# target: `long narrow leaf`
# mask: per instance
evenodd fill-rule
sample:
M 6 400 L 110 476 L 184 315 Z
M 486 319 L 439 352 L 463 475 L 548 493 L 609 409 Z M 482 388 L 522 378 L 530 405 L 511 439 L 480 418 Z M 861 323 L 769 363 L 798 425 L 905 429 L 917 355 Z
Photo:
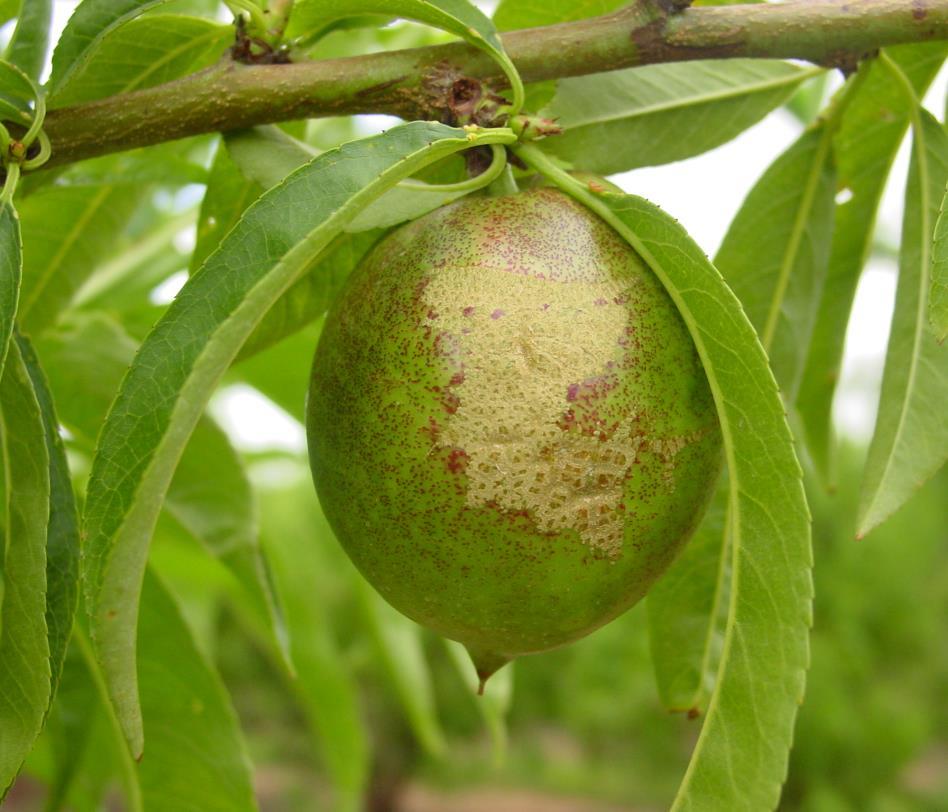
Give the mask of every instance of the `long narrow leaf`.
M 79 523 L 68 463 L 49 386 L 33 347 L 23 335 L 17 335 L 15 340 L 26 370 L 29 375 L 42 417 L 49 468 L 50 501 L 46 545 L 46 620 L 48 632 L 51 679 L 50 700 L 55 695 L 67 649 L 78 599 L 79 557 Z
M 141 753 L 143 743 L 135 667 L 135 619 L 150 535 L 179 456 L 212 391 L 250 333 L 272 304 L 308 270 L 313 260 L 359 210 L 387 188 L 431 162 L 478 143 L 506 143 L 514 138 L 508 130 L 469 132 L 431 123 L 418 122 L 394 128 L 383 135 L 344 145 L 313 160 L 257 201 L 197 274 L 193 276 L 139 350 L 103 428 L 88 487 L 85 517 L 86 547 L 84 580 L 94 642 L 114 702 L 133 753 Z
M 180 15 L 162 14 L 132 19 L 110 29 L 71 75 L 69 80 L 59 85 L 52 101 L 56 107 L 83 103 L 160 84 L 207 66 L 219 58 L 233 38 L 233 28 L 207 19 Z
M 258 542 L 254 499 L 242 462 L 221 429 L 205 415 L 196 425 L 170 485 L 165 507 L 177 522 L 234 573 L 261 617 L 269 620 L 271 630 L 284 658 L 288 658 L 281 611 L 270 584 L 267 565 Z M 137 349 L 137 343 L 116 323 L 100 312 L 83 318 L 76 318 L 39 338 L 38 344 L 46 359 L 53 388 L 62 403 L 62 418 L 78 445 L 92 448 L 110 404 Z
M 14 32 L 6 51 L 6 58 L 21 69 L 34 80 L 38 80 L 45 63 L 49 42 L 49 35 L 52 19 L 52 0 L 22 0 L 21 7 Z
M 831 131 L 826 123 L 807 131 L 768 169 L 750 192 L 731 225 L 715 259 L 715 265 L 741 302 L 748 317 L 758 333 L 786 402 L 793 403 L 802 373 L 824 282 L 832 239 L 835 187 Z
M 668 709 L 695 716 L 705 712 L 714 687 L 723 646 L 729 600 L 731 553 L 731 541 L 727 520 L 729 488 L 725 479 L 720 483 L 701 524 L 682 552 L 648 594 L 647 605 L 650 648 L 660 699 Z
M 943 343 L 948 337 L 948 188 L 942 201 L 941 209 L 936 226 L 933 250 L 933 258 L 931 287 L 929 305 L 929 316 L 938 341 Z
M 923 108 L 913 124 L 914 142 L 906 193 L 897 291 L 875 430 L 865 466 L 857 519 L 858 535 L 864 535 L 898 509 L 948 459 L 948 422 L 945 418 L 945 405 L 948 401 L 948 344 L 939 344 L 929 323 L 927 302 L 931 287 L 933 233 L 948 175 L 948 136 L 940 124 Z
M 168 0 L 81 0 L 66 25 L 54 51 L 52 59 L 52 70 L 48 85 L 51 101 L 73 73 L 80 69 L 94 49 L 109 32 L 125 21 L 133 18 L 150 8 L 158 5 Z
M 3 592 L 0 601 L 0 769 L 0 800 L 6 794 L 40 731 L 50 698 L 50 653 L 46 622 L 46 548 L 50 498 L 49 469 L 42 416 L 31 381 L 16 342 L 11 342 L 3 375 L 0 379 L 0 418 L 6 498 L 5 556 L 2 560 Z
M 850 101 L 834 140 L 840 189 L 851 197 L 837 204 L 829 267 L 797 401 L 797 408 L 804 428 L 808 453 L 825 482 L 832 481 L 833 441 L 831 406 L 840 372 L 845 332 L 860 273 L 871 249 L 876 213 L 887 176 L 909 122 L 910 101 L 884 66 L 875 61 L 861 68 L 869 73 Z M 942 65 L 948 48 L 944 42 L 887 48 L 887 53 L 905 72 L 917 93 L 923 93 Z
M 85 186 L 47 186 L 19 203 L 24 245 L 23 277 L 19 320 L 24 330 L 34 335 L 54 323 L 98 265 L 110 255 L 132 212 L 143 198 L 147 188 L 140 185 L 103 185 Z
M 764 60 L 736 59 L 647 66 L 558 81 L 556 95 L 542 114 L 555 118 L 565 132 L 542 143 L 545 150 L 586 170 L 607 174 L 679 160 L 702 153 L 731 139 L 788 99 L 804 80 L 819 73 L 814 69 L 802 69 L 785 62 Z
M 18 305 L 22 268 L 22 247 L 19 222 L 17 214 L 12 205 L 0 205 L 0 373 L 2 373 L 9 343 L 11 338 Z
M 563 187 L 606 220 L 629 242 L 658 276 L 681 312 L 702 360 L 718 410 L 731 486 L 729 503 L 732 539 L 732 576 L 729 613 L 720 665 L 705 721 L 673 809 L 706 809 L 710 799 L 720 809 L 775 809 L 786 774 L 796 712 L 803 697 L 812 599 L 810 524 L 801 475 L 779 393 L 762 350 L 740 304 L 698 246 L 674 219 L 643 199 L 609 192 L 594 196 L 584 186 L 566 178 Z M 528 150 L 527 158 L 555 176 L 559 171 Z

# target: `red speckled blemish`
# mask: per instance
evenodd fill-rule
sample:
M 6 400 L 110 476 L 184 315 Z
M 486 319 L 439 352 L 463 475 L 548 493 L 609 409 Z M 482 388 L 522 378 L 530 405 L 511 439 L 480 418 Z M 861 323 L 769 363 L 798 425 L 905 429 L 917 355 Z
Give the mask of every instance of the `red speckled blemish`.
M 446 462 L 448 470 L 453 474 L 459 474 L 465 471 L 469 461 L 469 458 L 465 450 L 457 448 L 452 448 L 449 452 Z
M 566 400 L 569 402 L 575 402 L 577 399 L 580 387 L 579 384 L 570 384 L 567 390 Z
M 474 314 L 476 308 L 472 306 L 467 306 L 463 308 L 462 313 L 463 316 L 468 317 Z
M 598 306 L 604 306 L 608 304 L 607 300 L 604 298 L 600 297 L 594 301 L 594 304 Z
M 463 369 L 455 373 L 450 380 L 449 385 L 457 386 L 463 383 L 465 379 L 465 375 Z
M 505 312 L 501 309 L 495 309 L 491 314 L 490 319 L 496 320 L 504 316 Z
M 455 414 L 460 405 L 460 398 L 452 392 L 445 392 L 442 398 L 442 405 L 444 409 L 448 414 Z

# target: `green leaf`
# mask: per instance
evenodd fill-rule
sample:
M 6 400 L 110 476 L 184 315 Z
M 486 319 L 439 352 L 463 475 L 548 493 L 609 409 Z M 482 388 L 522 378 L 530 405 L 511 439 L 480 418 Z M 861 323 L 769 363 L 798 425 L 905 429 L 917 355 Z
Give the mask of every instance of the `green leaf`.
M 648 627 L 653 666 L 661 701 L 670 710 L 687 712 L 692 716 L 704 713 L 713 690 L 723 648 L 729 598 L 731 540 L 726 530 L 729 487 L 725 476 L 719 486 L 698 529 L 678 557 L 647 595 Z
M 508 80 L 513 91 L 514 105 L 519 109 L 522 103 L 523 87 L 516 69 L 505 51 L 493 23 L 470 0 L 348 0 L 341 4 L 327 4 L 319 0 L 301 1 L 287 30 L 288 36 L 299 37 L 313 31 L 322 31 L 337 20 L 369 14 L 376 14 L 419 22 L 451 33 L 491 56 L 498 63 Z
M 207 186 L 199 214 L 195 246 L 190 263 L 191 273 L 195 272 L 216 249 L 224 236 L 232 229 L 248 206 L 266 191 L 263 186 L 247 178 L 236 165 L 221 139 L 207 181 Z
M 3 24 L 7 22 L 18 14 L 20 5 L 23 0 L 0 0 L 0 24 Z
M 6 50 L 5 58 L 20 68 L 34 80 L 38 79 L 45 64 L 52 18 L 52 0 L 22 0 L 15 30 Z
M 22 257 L 22 246 L 19 219 L 12 205 L 1 205 L 0 210 L 0 373 L 2 373 L 17 310 L 21 277 Z
M 945 404 L 948 400 L 948 344 L 939 344 L 929 324 L 927 302 L 931 286 L 933 232 L 948 176 L 948 134 L 925 109 L 918 109 L 913 126 L 913 150 L 906 191 L 896 299 L 882 383 L 877 420 L 864 471 L 857 518 L 858 536 L 863 536 L 897 510 L 948 459 L 948 423 L 945 419 Z
M 0 119 L 14 121 L 28 128 L 32 120 L 31 103 L 35 101 L 35 90 L 28 75 L 18 67 L 4 60 L 0 60 Z
M 353 578 L 363 611 L 385 671 L 404 710 L 416 738 L 428 754 L 437 757 L 445 752 L 444 734 L 437 715 L 431 675 L 424 653 L 421 627 L 390 606 L 360 575 L 354 574 Z
M 199 652 L 167 588 L 149 571 L 145 576 L 142 590 L 138 632 L 139 644 L 138 662 L 142 709 L 147 740 L 146 754 L 137 768 L 145 810 L 191 810 L 203 812 L 240 812 L 257 809 L 253 791 L 251 767 L 235 713 L 220 678 Z
M 726 142 L 764 117 L 767 113 L 784 103 L 804 80 L 820 73 L 820 68 L 803 69 L 777 60 L 732 59 L 653 65 L 560 80 L 553 100 L 540 114 L 556 119 L 565 132 L 542 143 L 543 149 L 581 169 L 608 175 L 638 167 L 668 163 L 697 155 Z
M 267 565 L 259 546 L 254 498 L 241 461 L 225 435 L 211 419 L 205 416 L 200 420 L 185 449 L 169 488 L 165 508 L 209 553 L 223 562 L 234 574 L 263 618 L 267 618 L 282 654 L 288 657 L 285 629 L 280 608 L 270 582 Z M 62 418 L 78 442 L 91 449 L 108 408 L 137 349 L 137 344 L 120 326 L 102 312 L 74 318 L 40 338 L 39 345 L 48 363 L 50 379 L 62 405 Z
M 244 344 L 236 360 L 239 362 L 280 342 L 325 314 L 351 272 L 386 231 L 380 229 L 355 233 L 344 233 L 337 236 L 322 252 L 314 269 L 288 289 L 267 313 Z
M 233 38 L 233 27 L 200 18 L 177 15 L 151 15 L 128 21 L 109 30 L 65 82 L 60 83 L 55 94 L 50 100 L 50 106 L 60 107 L 87 102 L 160 84 L 210 65 L 220 57 Z
M 948 336 L 948 187 L 946 187 L 938 220 L 936 224 L 933 253 L 931 288 L 929 302 L 929 317 L 939 343 L 943 343 Z
M 21 201 L 19 208 L 24 245 L 23 276 L 19 318 L 25 331 L 35 334 L 54 323 L 64 309 L 68 307 L 79 288 L 113 251 L 117 240 L 124 230 L 131 214 L 148 190 L 139 185 L 93 185 L 89 186 L 47 186 Z
M 0 778 L 0 800 L 6 794 L 40 731 L 50 698 L 50 652 L 46 623 L 46 559 L 47 525 L 50 508 L 49 461 L 47 457 L 42 414 L 16 341 L 10 343 L 7 360 L 0 383 L 0 431 L 2 435 L 6 493 L 4 538 L 6 549 L 2 562 L 2 591 L 0 595 Z
M 825 278 L 833 230 L 835 186 L 831 127 L 826 123 L 807 130 L 761 177 L 746 199 L 727 232 L 714 263 L 744 307 L 745 312 L 758 333 L 786 402 L 794 403 Z
M 500 0 L 492 19 L 499 30 L 504 31 L 549 25 L 597 16 L 613 11 L 627 4 L 628 0 Z
M 837 205 L 829 267 L 796 405 L 804 427 L 808 453 L 826 482 L 832 479 L 833 438 L 831 408 L 841 365 L 845 332 L 860 273 L 871 250 L 874 221 L 886 178 L 909 123 L 910 102 L 884 65 L 874 60 L 861 67 L 869 73 L 849 102 L 834 140 L 839 187 L 850 192 L 850 199 Z M 923 93 L 942 65 L 948 48 L 943 42 L 888 48 L 887 53 L 902 67 L 918 93 Z
M 102 664 L 110 693 L 133 753 L 141 753 L 143 743 L 136 684 L 134 630 L 140 584 L 151 532 L 180 454 L 214 388 L 253 329 L 285 290 L 307 272 L 312 262 L 363 206 L 394 184 L 435 160 L 479 143 L 509 143 L 514 136 L 507 130 L 468 132 L 433 123 L 416 122 L 391 129 L 383 135 L 347 144 L 321 155 L 258 200 L 184 288 L 141 347 L 125 379 L 101 434 L 88 488 L 85 517 L 86 547 L 84 580 L 97 656 Z
M 292 684 L 312 735 L 315 749 L 323 757 L 333 781 L 336 795 L 332 809 L 342 812 L 356 812 L 362 808 L 363 794 L 370 776 L 370 747 L 360 715 L 357 683 L 334 637 L 331 609 L 325 597 L 327 573 L 338 573 L 340 569 L 327 553 L 328 544 L 336 545 L 325 519 L 317 508 L 308 472 L 304 468 L 292 486 L 264 492 L 263 530 L 266 548 L 273 563 L 275 579 L 284 602 L 297 678 Z M 352 569 L 347 561 L 342 565 Z
M 471 686 L 470 695 L 474 701 L 483 721 L 491 740 L 494 766 L 498 768 L 502 766 L 506 757 L 507 737 L 507 724 L 506 717 L 512 701 L 514 678 L 516 671 L 516 663 L 511 663 L 493 675 L 483 688 L 483 695 L 477 696 L 481 686 L 479 678 L 473 668 L 470 655 L 463 645 L 455 641 L 444 639 L 444 643 L 453 664 L 464 683 Z
M 267 618 L 282 657 L 291 665 L 285 621 L 271 582 L 269 568 L 258 541 L 256 507 L 253 494 L 241 460 L 224 432 L 208 417 L 204 417 L 195 429 L 175 471 L 166 499 L 165 509 L 213 555 L 232 571 L 253 601 L 262 617 Z
M 519 154 L 563 185 L 564 189 L 600 215 L 622 235 L 656 273 L 677 306 L 695 342 L 717 406 L 729 475 L 732 542 L 732 575 L 729 611 L 721 660 L 705 721 L 673 809 L 707 808 L 710 798 L 719 809 L 776 809 L 786 772 L 796 712 L 803 696 L 812 600 L 810 522 L 801 475 L 780 396 L 757 338 L 738 301 L 706 257 L 675 220 L 642 198 L 607 192 L 594 196 L 584 186 L 558 169 L 535 148 L 519 148 Z
M 225 147 L 218 150 L 202 207 L 195 250 L 192 259 L 192 270 L 210 253 L 253 201 L 315 155 L 311 147 L 292 138 L 276 127 L 258 127 L 226 135 Z M 326 247 L 312 270 L 287 290 L 257 326 L 242 348 L 237 360 L 245 359 L 281 341 L 325 313 L 350 272 L 384 232 L 379 229 L 352 234 L 340 234 Z M 356 217 L 376 209 L 394 190 L 390 190 Z
M 275 126 L 264 126 L 229 133 L 224 137 L 228 152 L 242 174 L 249 180 L 263 189 L 270 188 L 318 154 L 314 148 L 293 138 Z M 415 184 L 411 186 L 400 186 L 390 189 L 360 212 L 347 227 L 347 231 L 358 232 L 390 227 L 419 217 L 467 194 L 469 190 L 442 189 L 432 185 Z
M 32 345 L 24 336 L 17 335 L 15 340 L 33 389 L 42 417 L 49 468 L 50 503 L 46 539 L 46 623 L 48 632 L 51 679 L 50 700 L 55 694 L 58 686 L 78 600 L 79 556 L 80 542 L 77 510 L 68 463 L 48 383 Z
M 51 96 L 55 96 L 75 72 L 79 70 L 105 36 L 116 27 L 166 0 L 81 0 L 66 25 L 53 53 L 51 75 L 47 85 Z

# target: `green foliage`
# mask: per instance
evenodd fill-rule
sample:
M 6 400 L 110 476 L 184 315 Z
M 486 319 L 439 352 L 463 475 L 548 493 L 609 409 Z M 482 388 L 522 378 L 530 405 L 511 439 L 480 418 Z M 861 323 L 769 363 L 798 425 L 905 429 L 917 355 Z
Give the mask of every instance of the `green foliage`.
M 11 342 L 0 388 L 0 426 L 2 433 L 6 494 L 4 535 L 6 548 L 2 564 L 2 624 L 0 628 L 0 727 L 4 734 L 0 742 L 0 797 L 5 795 L 40 731 L 50 698 L 50 646 L 46 621 L 46 568 L 47 524 L 50 513 L 50 471 L 42 413 L 17 342 Z
M 734 60 L 646 66 L 596 75 L 559 80 L 554 97 L 542 113 L 555 119 L 564 129 L 563 135 L 548 142 L 548 149 L 555 155 L 593 172 L 607 174 L 645 166 L 668 163 L 697 155 L 732 139 L 786 101 L 804 80 L 819 73 L 814 69 L 801 69 L 781 61 Z
M 933 231 L 948 175 L 948 136 L 943 128 L 927 111 L 916 111 L 913 123 L 913 154 L 909 171 L 902 234 L 898 285 L 875 430 L 866 464 L 859 510 L 859 534 L 863 536 L 906 502 L 910 495 L 942 466 L 948 453 L 948 425 L 943 418 L 944 393 L 948 390 L 948 344 L 939 344 L 929 327 L 927 301 L 931 286 Z
M 752 189 L 728 230 L 714 263 L 742 303 L 770 359 L 771 366 L 786 403 L 794 403 L 826 272 L 831 243 L 836 182 L 832 143 L 832 123 L 825 121 L 808 130 L 773 164 Z
M 718 407 L 730 483 L 730 526 L 733 549 L 729 615 L 717 681 L 695 752 L 672 809 L 700 808 L 703 798 L 712 797 L 726 807 L 774 808 L 779 798 L 796 711 L 803 695 L 812 594 L 809 516 L 790 434 L 767 360 L 737 300 L 698 247 L 672 218 L 640 198 L 607 192 L 594 196 L 573 181 L 566 188 L 612 225 L 634 247 L 661 280 L 678 307 L 696 345 Z M 769 733 L 768 748 L 744 748 L 739 741 L 753 738 L 761 728 Z M 771 686 L 763 695 L 755 687 L 760 684 Z M 546 170 L 543 158 L 536 167 Z M 753 413 L 753 425 L 744 417 Z
M 500 0 L 492 21 L 468 0 L 232 1 L 263 61 L 276 52 L 298 62 L 464 39 L 483 53 L 468 58 L 493 75 L 501 126 L 510 107 L 558 119 L 562 134 L 518 145 L 511 130 L 413 122 L 362 138 L 376 124 L 354 117 L 278 124 L 192 138 L 34 173 L 38 140 L 20 155 L 16 142 L 45 109 L 89 104 L 180 79 L 207 68 L 247 83 L 254 71 L 228 61 L 234 31 L 215 0 L 80 0 L 53 51 L 50 80 L 37 95 L 50 50 L 52 0 L 0 0 L 0 22 L 10 34 L 0 66 L 0 153 L 7 190 L 0 208 L 0 797 L 16 812 L 37 783 L 48 787 L 43 809 L 219 810 L 395 808 L 392 787 L 415 781 L 448 791 L 486 783 L 674 809 L 937 809 L 945 807 L 948 563 L 945 460 L 948 455 L 948 135 L 920 102 L 948 55 L 946 41 L 894 46 L 866 60 L 826 104 L 827 69 L 762 58 L 676 62 L 533 83 L 525 90 L 497 32 L 615 13 L 621 0 Z M 398 614 L 372 591 L 340 550 L 312 493 L 302 450 L 250 452 L 238 442 L 213 396 L 220 386 L 250 387 L 299 422 L 321 319 L 367 251 L 393 227 L 467 195 L 510 192 L 512 155 L 519 184 L 557 183 L 610 223 L 643 257 L 672 295 L 694 338 L 714 393 L 726 443 L 727 471 L 693 540 L 641 606 L 569 648 L 525 659 L 494 677 L 480 700 L 464 653 Z M 782 106 L 804 129 L 749 191 L 712 264 L 669 215 L 590 176 L 679 161 L 724 144 Z M 909 131 L 913 150 L 905 192 L 896 300 L 874 430 L 866 448 L 837 447 L 831 416 L 856 287 L 874 248 L 876 213 L 900 144 Z M 815 549 L 813 613 L 809 515 L 795 453 L 803 459 Z M 165 292 L 185 272 L 190 276 L 171 304 Z M 364 94 L 366 111 L 387 94 L 385 87 Z M 424 93 L 449 91 L 429 75 Z M 809 658 L 806 701 L 797 715 Z M 272 14 L 289 12 L 284 32 Z

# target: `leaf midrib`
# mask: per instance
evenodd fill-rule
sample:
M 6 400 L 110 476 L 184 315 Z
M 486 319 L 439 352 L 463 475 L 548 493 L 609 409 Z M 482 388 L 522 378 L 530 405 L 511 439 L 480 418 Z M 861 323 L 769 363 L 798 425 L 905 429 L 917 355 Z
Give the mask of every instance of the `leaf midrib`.
M 774 338 L 791 273 L 796 262 L 806 225 L 813 208 L 817 188 L 832 141 L 832 129 L 822 124 L 821 138 L 808 175 L 803 197 L 795 218 L 787 248 L 784 254 L 764 328 L 761 334 L 761 342 L 768 355 Z
M 912 126 L 915 133 L 919 188 L 921 198 L 920 227 L 921 241 L 919 279 L 919 287 L 912 339 L 912 350 L 905 387 L 905 395 L 901 400 L 896 428 L 888 447 L 885 464 L 877 480 L 873 496 L 863 513 L 858 533 L 860 537 L 879 522 L 870 525 L 868 520 L 872 518 L 895 459 L 894 451 L 898 446 L 903 434 L 916 379 L 919 359 L 921 355 L 920 347 L 925 318 L 926 295 L 930 272 L 930 245 L 926 235 L 930 234 L 931 216 L 928 203 L 928 192 L 930 184 L 927 149 L 922 118 L 919 108 L 915 104 L 912 111 Z
M 90 219 L 97 213 L 103 201 L 112 191 L 113 186 L 104 186 L 93 198 L 82 214 L 76 221 L 63 242 L 41 275 L 26 301 L 22 305 L 22 313 L 24 318 L 45 290 L 50 280 L 62 263 L 65 257 L 75 244 L 80 234 L 85 228 Z
M 735 85 L 709 94 L 698 96 L 679 97 L 669 101 L 636 108 L 629 112 L 585 118 L 578 122 L 567 126 L 566 132 L 597 125 L 606 125 L 619 122 L 628 122 L 640 117 L 691 107 L 695 107 L 705 104 L 760 93 L 787 85 L 800 83 L 825 71 L 821 68 L 810 68 L 776 78 L 749 85 Z

